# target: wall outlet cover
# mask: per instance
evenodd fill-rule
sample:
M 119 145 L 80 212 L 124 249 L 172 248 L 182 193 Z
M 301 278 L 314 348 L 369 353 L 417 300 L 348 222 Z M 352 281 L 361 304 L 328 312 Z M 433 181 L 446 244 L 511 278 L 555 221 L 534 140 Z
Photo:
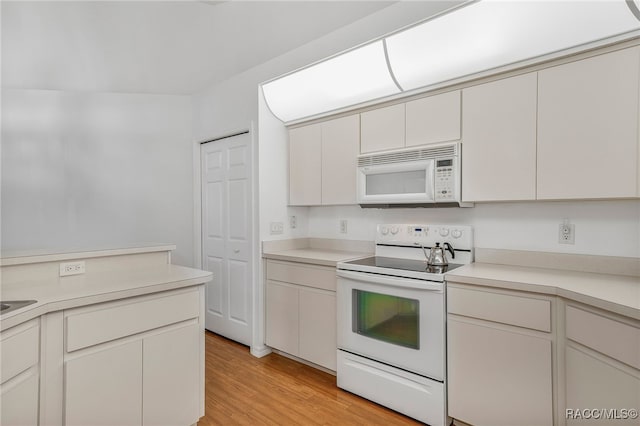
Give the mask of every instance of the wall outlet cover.
M 77 261 L 75 262 L 66 262 L 60 263 L 59 275 L 60 277 L 73 275 L 84 274 L 85 272 L 85 261 Z

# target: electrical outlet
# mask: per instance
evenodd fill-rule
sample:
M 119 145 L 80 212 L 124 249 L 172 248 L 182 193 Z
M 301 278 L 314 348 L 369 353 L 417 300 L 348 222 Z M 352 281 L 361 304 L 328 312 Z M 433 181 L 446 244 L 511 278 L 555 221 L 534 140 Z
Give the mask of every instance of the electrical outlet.
M 64 276 L 76 275 L 85 273 L 85 261 L 78 261 L 76 262 L 68 262 L 59 264 L 59 276 L 63 277 Z
M 293 215 L 289 217 L 289 225 L 291 229 L 295 229 L 297 225 L 297 219 L 295 215 Z
M 575 225 L 568 223 L 568 220 L 565 220 L 565 222 L 559 225 L 559 244 L 575 244 Z
M 283 234 L 284 230 L 284 226 L 283 222 L 271 222 L 270 225 L 270 234 L 273 235 L 279 234 Z
M 346 234 L 347 233 L 348 221 L 344 219 L 343 219 L 341 220 L 340 221 L 340 233 Z

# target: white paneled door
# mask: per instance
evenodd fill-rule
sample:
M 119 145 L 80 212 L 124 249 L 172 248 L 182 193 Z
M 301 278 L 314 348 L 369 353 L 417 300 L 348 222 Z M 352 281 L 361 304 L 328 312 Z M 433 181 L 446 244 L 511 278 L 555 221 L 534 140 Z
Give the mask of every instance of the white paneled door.
M 234 136 L 201 144 L 202 198 L 202 220 L 203 268 L 213 272 L 213 278 L 206 288 L 206 329 L 247 345 L 251 343 L 252 312 L 251 308 L 252 288 L 252 203 L 253 197 L 252 176 L 252 154 L 251 137 L 249 133 Z

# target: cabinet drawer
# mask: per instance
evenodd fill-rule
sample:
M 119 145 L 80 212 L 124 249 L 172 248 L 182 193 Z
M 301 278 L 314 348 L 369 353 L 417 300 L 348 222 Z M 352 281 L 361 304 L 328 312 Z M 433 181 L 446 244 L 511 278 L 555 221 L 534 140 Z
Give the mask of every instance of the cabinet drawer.
M 333 291 L 336 291 L 336 268 L 311 265 L 279 262 L 267 261 L 267 279 L 272 280 L 291 283 L 311 287 Z
M 1 355 L 1 359 L 0 382 L 3 383 L 29 368 L 39 362 L 39 324 L 37 319 L 9 329 L 3 332 L 0 339 Z
M 551 301 L 520 296 L 465 289 L 448 286 L 447 291 L 447 313 L 465 316 L 547 332 L 551 332 Z
M 640 329 L 605 317 L 570 306 L 566 307 L 566 334 L 567 338 L 591 348 L 635 368 L 640 370 Z
M 199 293 L 196 289 L 188 292 L 167 294 L 158 297 L 146 296 L 130 299 L 126 301 L 111 302 L 84 308 L 75 309 L 65 313 L 66 329 L 66 348 L 68 352 L 175 323 L 197 317 L 199 316 Z

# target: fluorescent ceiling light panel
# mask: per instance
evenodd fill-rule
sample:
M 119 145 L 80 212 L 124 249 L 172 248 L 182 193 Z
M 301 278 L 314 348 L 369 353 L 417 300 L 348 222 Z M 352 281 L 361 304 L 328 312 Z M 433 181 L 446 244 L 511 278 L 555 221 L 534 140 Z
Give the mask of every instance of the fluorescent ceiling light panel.
M 485 0 L 473 3 L 391 36 L 386 39 L 390 64 L 393 74 L 404 91 L 427 86 L 581 45 L 630 32 L 640 28 L 640 23 L 631 12 L 624 0 L 572 1 Z
M 262 86 L 266 102 L 273 113 L 284 122 L 288 122 L 398 93 L 400 92 L 389 73 L 382 40 L 380 40 L 287 75 L 267 83 Z

